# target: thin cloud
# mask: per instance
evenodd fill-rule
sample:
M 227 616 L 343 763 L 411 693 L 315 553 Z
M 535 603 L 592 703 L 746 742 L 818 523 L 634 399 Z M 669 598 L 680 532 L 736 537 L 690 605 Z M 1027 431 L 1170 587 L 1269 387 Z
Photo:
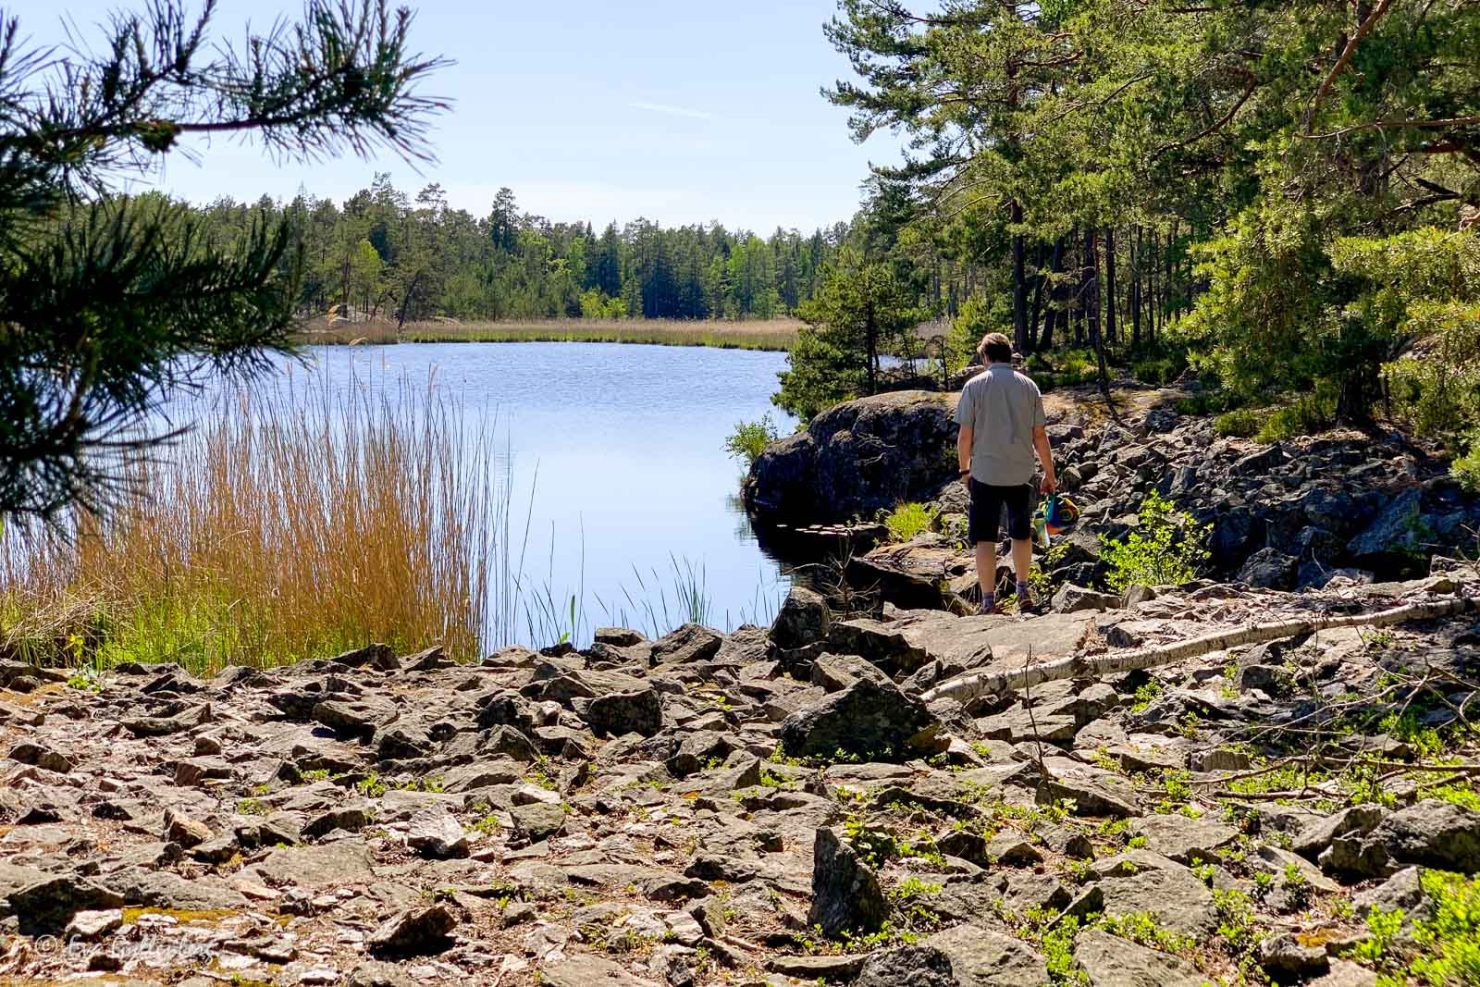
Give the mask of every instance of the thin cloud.
M 694 119 L 710 120 L 715 119 L 715 115 L 709 112 L 666 104 L 644 101 L 636 101 L 629 104 L 630 108 L 651 112 Z

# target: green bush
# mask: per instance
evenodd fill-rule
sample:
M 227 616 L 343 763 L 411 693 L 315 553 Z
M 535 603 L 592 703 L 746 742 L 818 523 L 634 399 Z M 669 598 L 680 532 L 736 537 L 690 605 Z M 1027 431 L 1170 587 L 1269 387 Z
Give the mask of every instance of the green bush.
M 770 443 L 778 439 L 778 433 L 771 416 L 767 412 L 759 421 L 737 423 L 732 433 L 725 441 L 725 449 L 732 457 L 741 460 L 748 469 Z
M 1219 435 L 1243 438 L 1251 438 L 1261 430 L 1260 416 L 1251 409 L 1238 409 L 1218 415 L 1214 420 L 1214 429 Z
M 1451 474 L 1467 492 L 1473 494 L 1480 493 L 1480 430 L 1469 433 L 1469 449 L 1454 460 L 1451 466 Z
M 938 509 L 911 502 L 899 506 L 883 520 L 893 542 L 906 542 L 933 528 L 938 518 Z
M 1327 401 L 1319 392 L 1315 395 L 1301 398 L 1289 405 L 1279 408 L 1266 418 L 1255 437 L 1258 441 L 1267 442 L 1281 441 L 1299 436 L 1315 434 L 1328 428 L 1334 423 L 1334 401 Z
M 1170 502 L 1153 491 L 1143 503 L 1138 514 L 1139 525 L 1122 540 L 1101 536 L 1104 560 L 1110 568 L 1106 583 L 1117 593 L 1132 585 L 1159 585 L 1184 583 L 1193 580 L 1210 557 L 1206 545 L 1211 525 L 1198 526 L 1189 515 L 1176 509 Z

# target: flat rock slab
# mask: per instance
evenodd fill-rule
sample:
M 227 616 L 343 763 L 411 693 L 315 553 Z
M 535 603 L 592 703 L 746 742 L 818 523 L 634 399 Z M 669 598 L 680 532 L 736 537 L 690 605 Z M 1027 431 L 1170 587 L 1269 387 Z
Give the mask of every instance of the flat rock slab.
M 1178 957 L 1158 951 L 1095 929 L 1086 929 L 1076 936 L 1074 951 L 1075 965 L 1087 975 L 1091 987 L 1200 987 L 1207 981 L 1193 965 Z
M 340 885 L 366 884 L 374 879 L 369 851 L 362 842 L 343 842 L 309 847 L 279 848 L 271 852 L 252 868 L 266 883 L 274 885 L 295 884 L 301 887 L 322 887 Z
M 578 954 L 550 964 L 540 970 L 541 978 L 540 982 L 548 987 L 592 987 L 597 984 L 603 987 L 659 987 L 655 981 L 634 976 L 613 961 L 595 956 Z
M 1048 614 L 1029 618 L 1001 615 L 958 617 L 939 611 L 907 611 L 889 627 L 900 632 L 909 643 L 925 651 L 929 658 L 969 666 L 979 664 L 984 654 L 991 655 L 990 669 L 999 671 L 1021 666 L 1030 650 L 1035 661 L 1053 659 L 1073 654 L 1094 622 L 1094 614 Z

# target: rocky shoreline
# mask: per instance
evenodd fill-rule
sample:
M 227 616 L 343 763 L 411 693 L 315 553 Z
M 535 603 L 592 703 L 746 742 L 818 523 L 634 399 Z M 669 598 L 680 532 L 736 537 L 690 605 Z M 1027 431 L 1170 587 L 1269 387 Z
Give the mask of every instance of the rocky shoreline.
M 1474 792 L 1475 736 L 1465 730 L 1480 665 L 1480 625 L 1465 620 L 1310 635 L 1094 681 L 1062 681 L 962 704 L 921 696 L 951 675 L 1165 640 L 1295 613 L 1370 613 L 1407 601 L 1475 597 L 1480 579 L 1469 566 L 1439 563 L 1440 575 L 1406 583 L 1342 584 L 1298 594 L 1221 585 L 1166 591 L 1127 610 L 984 618 L 889 608 L 874 616 L 835 615 L 819 595 L 795 589 L 773 626 L 723 634 L 691 624 L 657 641 L 607 628 L 589 649 L 506 650 L 468 667 L 433 650 L 399 657 L 383 646 L 273 670 L 233 667 L 200 679 L 172 666 L 121 666 L 92 681 L 12 663 L 0 668 L 4 787 L 0 791 L 0 896 L 10 937 L 0 968 L 5 983 L 50 983 L 88 972 L 99 983 L 687 985 L 725 984 L 982 985 L 1305 982 L 1331 987 L 1376 983 L 1413 958 L 1444 893 L 1435 880 L 1480 872 L 1480 813 L 1455 791 Z M 1374 954 L 1372 910 L 1398 923 Z

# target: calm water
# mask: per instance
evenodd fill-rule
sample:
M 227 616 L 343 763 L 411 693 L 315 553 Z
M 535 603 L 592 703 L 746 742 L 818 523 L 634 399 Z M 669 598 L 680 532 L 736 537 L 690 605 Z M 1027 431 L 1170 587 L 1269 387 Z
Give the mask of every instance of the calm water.
M 579 598 L 578 639 L 588 637 L 593 627 L 612 622 L 660 633 L 688 618 L 690 608 L 681 598 L 675 568 L 702 584 L 708 624 L 723 627 L 770 620 L 787 586 L 779 566 L 758 547 L 737 499 L 741 467 L 723 448 L 736 422 L 771 413 L 784 435 L 795 422 L 769 404 L 786 357 L 782 353 L 623 344 L 550 343 L 444 344 L 313 348 L 307 374 L 334 393 L 354 388 L 395 395 L 405 386 L 442 388 L 461 401 L 466 412 L 496 430 L 496 448 L 507 451 L 513 490 L 512 506 L 526 586 L 556 602 L 566 622 L 572 594 Z M 301 380 L 306 371 L 297 364 L 283 367 L 283 376 Z

